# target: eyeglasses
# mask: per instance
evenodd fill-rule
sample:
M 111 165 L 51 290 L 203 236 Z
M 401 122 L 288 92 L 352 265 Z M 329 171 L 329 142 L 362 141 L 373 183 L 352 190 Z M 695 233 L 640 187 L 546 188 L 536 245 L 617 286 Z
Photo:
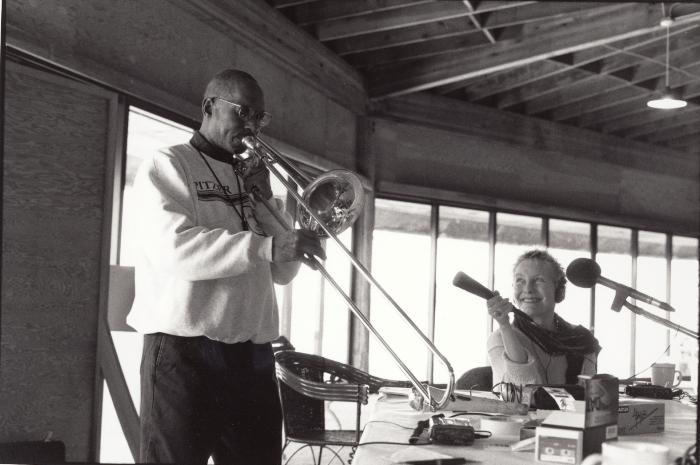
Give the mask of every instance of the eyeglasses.
M 262 112 L 256 112 L 248 106 L 238 104 L 220 97 L 211 97 L 212 99 L 217 99 L 223 101 L 232 106 L 235 107 L 237 116 L 246 122 L 254 122 L 259 127 L 267 126 L 271 120 L 271 114 L 264 111 Z

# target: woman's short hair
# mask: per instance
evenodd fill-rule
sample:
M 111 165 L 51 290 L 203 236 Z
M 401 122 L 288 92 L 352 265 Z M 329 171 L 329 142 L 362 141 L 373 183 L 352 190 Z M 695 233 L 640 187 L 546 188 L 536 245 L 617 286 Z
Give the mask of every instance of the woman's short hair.
M 517 258 L 513 267 L 513 272 L 522 261 L 530 259 L 542 261 L 550 264 L 555 275 L 555 282 L 556 286 L 555 291 L 555 301 L 558 303 L 562 301 L 565 297 L 566 285 L 567 282 L 564 270 L 561 264 L 550 254 L 547 251 L 539 249 L 533 249 L 525 252 Z

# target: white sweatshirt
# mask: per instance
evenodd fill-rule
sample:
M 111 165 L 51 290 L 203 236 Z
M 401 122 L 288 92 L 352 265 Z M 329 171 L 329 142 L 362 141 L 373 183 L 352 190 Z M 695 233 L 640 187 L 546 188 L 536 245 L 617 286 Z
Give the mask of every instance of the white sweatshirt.
M 284 229 L 262 204 L 258 205 L 244 192 L 239 192 L 236 177 L 231 166 L 201 153 L 188 143 L 163 149 L 142 163 L 136 176 L 133 191 L 138 203 L 137 224 L 139 240 L 135 276 L 135 299 L 127 319 L 127 323 L 142 333 L 160 332 L 181 336 L 203 336 L 226 343 L 249 341 L 256 343 L 269 342 L 278 336 L 278 314 L 273 283 L 285 284 L 293 279 L 299 268 L 299 262 L 272 263 L 272 236 Z M 232 202 L 240 213 L 242 205 L 252 231 L 244 231 L 241 220 L 230 204 Z M 202 157 L 206 157 L 210 170 Z M 285 215 L 290 225 L 292 219 Z

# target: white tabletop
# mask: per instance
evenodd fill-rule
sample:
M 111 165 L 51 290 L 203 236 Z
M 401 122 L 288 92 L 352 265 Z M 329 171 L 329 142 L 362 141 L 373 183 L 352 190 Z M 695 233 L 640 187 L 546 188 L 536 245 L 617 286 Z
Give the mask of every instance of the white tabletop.
M 359 446 L 353 460 L 353 465 L 378 465 L 398 463 L 402 460 L 436 458 L 440 456 L 462 457 L 486 464 L 508 465 L 536 463 L 533 449 L 516 453 L 510 449 L 510 445 L 519 441 L 518 437 L 492 437 L 488 439 L 476 439 L 472 446 L 425 445 L 419 446 L 408 446 L 408 440 L 418 421 L 428 419 L 432 413 L 415 411 L 409 406 L 406 398 L 396 397 L 384 397 L 377 400 L 376 404 L 362 435 L 361 443 L 374 442 L 398 442 L 406 445 L 371 444 Z M 663 401 L 665 405 L 665 431 L 661 433 L 620 436 L 619 441 L 639 441 L 663 444 L 670 447 L 673 458 L 683 455 L 686 449 L 696 441 L 696 406 L 683 404 L 675 400 Z M 475 429 L 479 430 L 481 416 L 466 415 L 459 418 L 472 418 Z M 408 430 L 386 421 L 412 428 Z M 452 412 L 444 411 L 445 417 L 450 416 Z

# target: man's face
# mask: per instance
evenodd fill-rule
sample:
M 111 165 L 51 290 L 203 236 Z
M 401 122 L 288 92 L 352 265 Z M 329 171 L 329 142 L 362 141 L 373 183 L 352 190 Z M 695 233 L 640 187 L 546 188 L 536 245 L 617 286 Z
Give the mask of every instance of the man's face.
M 232 85 L 224 92 L 211 100 L 211 115 L 208 119 L 207 135 L 210 142 L 231 153 L 241 154 L 246 148 L 242 142 L 242 138 L 247 130 L 255 134 L 260 130 L 259 125 L 255 119 L 243 120 L 239 115 L 239 107 L 221 99 L 240 105 L 248 107 L 256 114 L 262 114 L 265 106 L 263 94 L 259 87 L 251 83 L 241 83 Z
M 526 259 L 519 263 L 514 271 L 513 284 L 514 299 L 518 307 L 531 317 L 544 316 L 544 315 L 553 314 L 555 305 L 556 276 L 551 264 L 539 260 L 531 259 Z

